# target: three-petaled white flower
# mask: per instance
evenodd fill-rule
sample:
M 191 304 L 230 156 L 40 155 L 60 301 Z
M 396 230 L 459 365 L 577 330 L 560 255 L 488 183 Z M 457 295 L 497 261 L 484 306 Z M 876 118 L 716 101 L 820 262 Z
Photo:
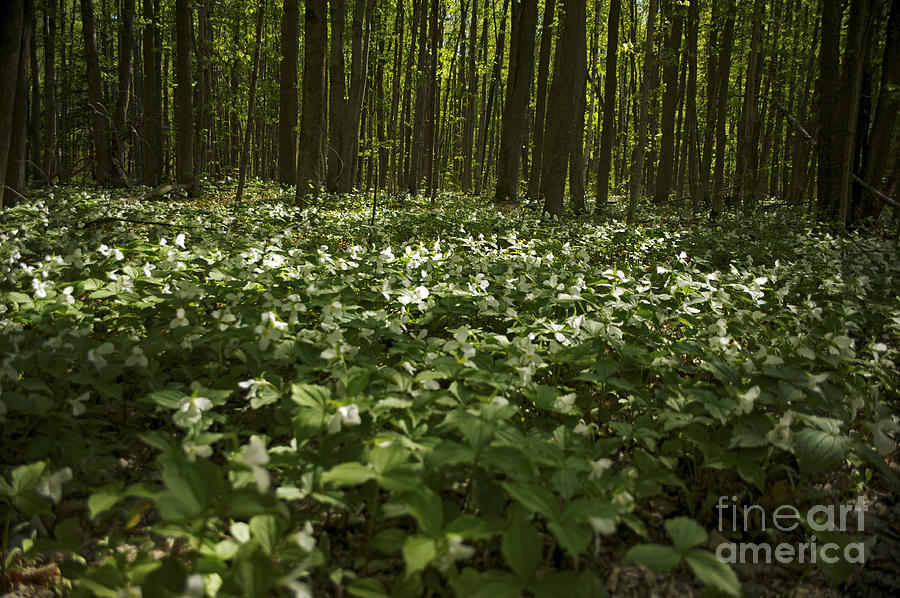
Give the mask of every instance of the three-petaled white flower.
M 185 316 L 185 312 L 184 308 L 178 308 L 176 311 L 176 316 L 171 320 L 169 324 L 169 328 L 173 329 L 181 327 L 188 326 L 190 322 L 188 320 Z
M 88 351 L 87 358 L 98 370 L 106 366 L 108 362 L 105 360 L 104 356 L 114 351 L 114 347 L 112 343 L 108 342 L 105 342 L 97 347 Z
M 210 445 L 198 445 L 193 442 L 187 442 L 181 446 L 187 457 L 190 462 L 195 462 L 197 458 L 207 458 L 212 455 L 213 451 Z
M 354 403 L 349 405 L 339 407 L 336 413 L 332 415 L 327 424 L 327 430 L 328 434 L 334 434 L 340 431 L 344 425 L 348 426 L 353 426 L 361 424 L 361 420 L 358 406 Z
M 448 341 L 444 344 L 444 351 L 452 351 L 457 350 L 461 352 L 465 358 L 470 358 L 475 355 L 476 351 L 474 347 L 466 341 L 470 331 L 464 326 L 460 326 L 454 333 L 453 339 Z
M 68 402 L 70 406 L 73 417 L 77 417 L 85 413 L 86 409 L 84 403 L 90 396 L 90 392 L 86 392 L 73 399 L 69 399 Z
M 140 345 L 136 345 L 131 348 L 131 353 L 124 363 L 125 367 L 135 367 L 133 366 L 148 367 L 149 362 Z
M 607 458 L 602 458 L 595 461 L 591 464 L 591 473 L 589 477 L 592 479 L 599 479 L 608 468 L 612 466 L 612 461 Z
M 46 475 L 41 478 L 36 489 L 39 494 L 51 499 L 56 504 L 60 503 L 62 492 L 62 485 L 66 482 L 70 481 L 73 476 L 70 467 L 63 467 L 52 474 Z
M 443 571 L 450 567 L 455 561 L 468 559 L 476 553 L 474 547 L 463 544 L 463 538 L 456 534 L 452 534 L 447 538 L 448 547 L 447 552 L 442 558 L 438 569 Z
M 270 482 L 269 472 L 262 466 L 268 464 L 270 458 L 265 445 L 265 441 L 255 435 L 242 449 L 241 454 L 241 462 L 250 468 L 258 488 L 260 492 L 264 492 L 269 488 Z
M 200 421 L 203 412 L 209 410 L 213 407 L 212 403 L 209 398 L 197 396 L 199 397 L 185 397 L 179 406 L 179 411 L 187 413 L 187 418 L 190 423 L 196 423 Z
M 306 521 L 302 530 L 298 531 L 293 537 L 295 541 L 301 549 L 308 553 L 313 551 L 316 545 L 316 540 L 313 534 L 313 529 L 312 524 L 308 521 Z

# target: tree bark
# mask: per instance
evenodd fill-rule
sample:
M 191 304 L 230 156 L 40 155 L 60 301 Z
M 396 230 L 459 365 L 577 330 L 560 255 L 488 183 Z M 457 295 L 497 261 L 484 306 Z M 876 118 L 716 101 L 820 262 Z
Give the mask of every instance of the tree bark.
M 266 7 L 266 0 L 261 0 L 258 9 L 256 32 L 256 39 L 251 76 L 249 94 L 246 125 L 244 135 L 239 171 L 238 185 L 236 193 L 235 201 L 241 201 L 245 184 L 245 179 L 250 148 L 250 132 L 255 121 L 257 87 L 259 76 L 262 41 Z
M 297 199 L 301 206 L 307 204 L 307 198 L 318 194 L 324 181 L 324 148 L 326 72 L 327 24 L 326 0 L 306 0 L 304 23 L 305 32 L 304 41 L 304 68 L 302 88 L 302 110 L 301 114 L 299 154 L 297 172 Z
M 672 189 L 675 155 L 675 116 L 678 94 L 679 51 L 682 37 L 683 19 L 680 7 L 675 0 L 663 0 L 662 11 L 671 22 L 669 33 L 665 40 L 663 62 L 663 83 L 665 87 L 662 100 L 660 160 L 654 190 L 654 200 L 657 204 L 666 202 Z
M 722 43 L 717 68 L 716 116 L 714 120 L 716 128 L 716 147 L 713 180 L 711 220 L 715 220 L 723 211 L 724 199 L 723 195 L 725 155 L 727 142 L 726 134 L 727 114 L 731 60 L 733 45 L 736 7 L 733 0 L 725 0 L 727 4 Z
M 281 48 L 282 58 L 280 68 L 279 107 L 278 165 L 279 173 L 278 178 L 281 185 L 296 185 L 297 151 L 298 94 L 299 9 L 298 0 L 284 0 L 281 27 Z
M 541 193 L 544 197 L 544 211 L 555 217 L 562 217 L 566 175 L 572 150 L 578 111 L 582 106 L 579 96 L 582 90 L 578 80 L 578 59 L 572 59 L 580 53 L 584 55 L 584 22 L 585 0 L 564 0 L 561 5 L 563 11 L 562 26 L 554 58 L 554 70 L 547 103 L 554 108 L 554 118 L 545 123 L 545 145 L 542 156 Z
M 17 68 L 14 79 L 10 81 L 10 91 L 14 98 L 9 147 L 5 166 L 6 172 L 4 185 L 13 192 L 6 195 L 6 201 L 8 205 L 15 205 L 25 184 L 27 160 L 26 141 L 28 78 L 28 65 L 34 25 L 34 6 L 32 0 L 25 0 L 23 10 L 23 18 L 20 39 Z
M 650 90 L 650 73 L 656 69 L 656 61 L 653 48 L 655 32 L 657 4 L 657 0 L 650 0 L 647 21 L 647 29 L 644 52 L 644 76 L 641 84 L 640 107 L 639 119 L 637 124 L 638 134 L 638 140 L 634 150 L 632 172 L 630 184 L 627 218 L 627 226 L 633 226 L 635 220 L 638 200 L 641 190 L 646 145 L 647 141 L 648 109 Z
M 158 183 L 162 172 L 163 149 L 162 118 L 162 91 L 160 69 L 161 64 L 158 16 L 159 0 L 143 0 L 143 14 L 145 22 L 143 33 L 144 92 L 143 138 L 146 145 L 142 176 L 142 182 L 155 187 Z
M 541 41 L 539 57 L 535 105 L 534 128 L 534 146 L 532 156 L 533 166 L 530 175 L 528 186 L 528 199 L 537 200 L 540 194 L 541 180 L 541 170 L 544 140 L 544 123 L 546 108 L 547 89 L 549 78 L 549 67 L 551 55 L 553 35 L 552 36 L 555 7 L 555 0 L 546 0 L 541 27 Z
M 892 0 L 886 30 L 886 38 L 881 65 L 881 78 L 878 90 L 877 101 L 866 152 L 866 159 L 863 164 L 861 178 L 869 184 L 890 194 L 889 182 L 884 179 L 890 176 L 892 157 L 896 158 L 897 152 L 891 150 L 892 135 L 896 132 L 897 121 L 900 108 L 900 67 L 900 0 Z M 861 200 L 854 210 L 853 217 L 854 221 L 873 216 L 878 212 L 878 203 L 872 192 L 866 191 L 861 195 Z
M 45 4 L 46 11 L 44 18 L 44 53 L 43 57 L 44 69 L 44 136 L 42 170 L 48 181 L 53 179 L 55 166 L 54 162 L 57 140 L 56 74 L 55 64 L 56 58 L 57 18 L 56 2 L 50 1 Z M 38 139 L 36 138 L 32 142 L 38 145 Z M 35 96 L 33 101 L 37 102 L 39 97 Z
M 610 0 L 610 5 L 607 30 L 607 47 L 603 103 L 603 117 L 598 163 L 596 213 L 602 214 L 607 207 L 609 195 L 609 180 L 612 151 L 616 133 L 615 116 L 615 108 L 617 84 L 617 66 L 619 22 L 621 11 L 621 0 Z
M 476 65 L 478 0 L 472 0 L 472 14 L 469 32 L 469 41 L 467 49 L 468 55 L 468 75 L 466 79 L 466 87 L 464 97 L 464 117 L 462 147 L 463 163 L 462 190 L 467 193 L 472 187 L 474 130 L 475 124 L 475 107 L 477 88 L 477 70 Z M 552 4 L 555 0 L 546 0 Z
M 513 22 L 506 95 L 497 168 L 497 186 L 495 196 L 497 200 L 515 200 L 518 194 L 519 167 L 533 70 L 534 43 L 538 9 L 537 0 L 522 0 L 522 3 L 514 3 L 512 8 Z
M 195 178 L 193 156 L 193 108 L 192 85 L 191 44 L 192 11 L 188 0 L 175 0 L 176 38 L 176 81 L 175 104 L 176 144 L 176 180 L 180 183 L 192 183 Z
M 87 76 L 89 110 L 92 116 L 92 130 L 95 164 L 94 180 L 103 185 L 111 184 L 114 179 L 112 162 L 110 152 L 108 121 L 109 115 L 103 100 L 94 12 L 94 5 L 93 0 L 81 0 L 81 7 Z
M 125 163 L 125 144 L 128 136 L 127 123 L 128 106 L 132 91 L 132 63 L 134 52 L 134 32 L 135 0 L 121 0 L 121 23 L 119 29 L 118 67 L 118 86 L 113 124 L 114 126 L 113 162 L 117 177 L 122 183 L 127 183 L 127 171 Z
M 751 212 L 757 202 L 758 143 L 760 123 L 758 116 L 758 100 L 760 84 L 760 53 L 759 49 L 763 14 L 765 7 L 763 0 L 754 0 L 752 26 L 746 81 L 737 143 L 736 172 L 738 178 L 737 187 L 743 213 L 747 215 Z

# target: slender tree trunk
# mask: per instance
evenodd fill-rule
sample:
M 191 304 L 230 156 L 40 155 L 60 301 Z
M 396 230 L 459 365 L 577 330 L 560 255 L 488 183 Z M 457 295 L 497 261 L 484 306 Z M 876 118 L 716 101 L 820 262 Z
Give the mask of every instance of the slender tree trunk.
M 28 133 L 29 157 L 30 165 L 27 172 L 33 182 L 38 178 L 50 184 L 50 179 L 41 168 L 42 160 L 41 154 L 46 148 L 41 146 L 40 126 L 41 118 L 41 99 L 39 62 L 37 48 L 38 44 L 37 17 L 33 13 L 32 24 L 32 42 L 29 48 L 29 55 L 30 69 L 29 76 L 31 88 L 30 100 L 30 112 L 28 120 Z
M 280 68 L 278 148 L 278 178 L 281 185 L 290 186 L 296 185 L 297 148 L 298 92 L 299 6 L 298 0 L 284 0 L 281 27 L 281 48 L 282 58 Z
M 700 0 L 691 0 L 688 15 L 687 58 L 689 62 L 688 67 L 689 71 L 686 92 L 686 127 L 688 160 L 687 167 L 687 175 L 691 197 L 692 212 L 695 214 L 699 213 L 703 190 L 700 183 L 699 131 L 696 105 L 698 60 L 698 34 L 700 15 Z
M 257 87 L 259 76 L 263 29 L 265 20 L 266 0 L 260 0 L 256 30 L 256 40 L 250 84 L 247 117 L 241 156 L 237 191 L 235 201 L 241 201 L 245 184 L 245 179 L 250 147 L 250 134 L 251 128 L 255 121 Z
M 585 0 L 564 0 L 561 4 L 563 13 L 562 26 L 554 58 L 554 70 L 547 103 L 553 107 L 553 120 L 548 119 L 545 125 L 545 145 L 542 158 L 541 193 L 544 197 L 544 211 L 555 217 L 562 217 L 566 175 L 570 161 L 578 118 L 577 112 L 584 107 L 579 95 L 583 97 L 583 88 L 579 80 L 579 68 L 583 68 L 584 58 L 579 66 L 577 56 L 584 56 Z M 579 147 L 581 141 L 578 133 Z
M 545 7 L 542 20 L 541 31 L 541 40 L 538 67 L 535 107 L 534 126 L 534 147 L 532 155 L 533 166 L 530 175 L 528 186 L 528 198 L 532 200 L 539 199 L 541 183 L 541 169 L 544 141 L 544 122 L 546 110 L 546 102 L 549 77 L 549 69 L 552 47 L 555 0 L 545 0 Z
M 628 226 L 633 226 L 635 220 L 638 200 L 641 190 L 646 145 L 647 141 L 648 109 L 651 82 L 650 75 L 656 68 L 653 45 L 655 33 L 657 5 L 657 0 L 650 0 L 647 22 L 647 29 L 644 52 L 644 76 L 641 84 L 640 107 L 639 120 L 637 124 L 638 132 L 638 140 L 634 150 L 627 219 Z
M 475 183 L 475 193 L 479 195 L 486 178 L 485 158 L 488 149 L 487 145 L 489 140 L 488 131 L 491 125 L 491 119 L 493 115 L 495 95 L 500 82 L 502 66 L 502 57 L 504 53 L 506 23 L 509 0 L 504 0 L 500 23 L 499 32 L 497 38 L 491 79 L 487 97 L 487 104 L 482 116 L 476 151 L 477 169 Z
M 663 0 L 662 12 L 672 22 L 664 44 L 663 73 L 663 83 L 665 87 L 662 100 L 660 160 L 654 188 L 654 202 L 663 203 L 667 201 L 672 190 L 675 156 L 675 116 L 678 94 L 679 51 L 682 37 L 683 18 L 680 7 L 674 0 Z
M 715 220 L 723 211 L 724 177 L 725 157 L 727 141 L 726 135 L 727 113 L 731 59 L 733 45 L 736 7 L 733 0 L 725 0 L 727 4 L 722 44 L 717 67 L 717 80 L 719 87 L 716 94 L 716 148 L 713 181 L 711 220 Z
M 473 152 L 476 96 L 477 92 L 477 74 L 476 61 L 477 39 L 477 16 L 478 0 L 472 0 L 472 14 L 469 32 L 468 55 L 468 74 L 466 81 L 463 133 L 463 168 L 462 185 L 463 191 L 467 193 L 472 188 Z M 555 0 L 546 0 L 551 4 Z
M 44 136 L 42 170 L 48 181 L 53 179 L 55 166 L 54 162 L 57 140 L 56 74 L 55 64 L 56 60 L 57 20 L 57 11 L 56 2 L 50 1 L 45 4 L 44 27 Z M 34 138 L 33 143 L 37 144 L 38 140 Z M 34 101 L 38 99 L 36 95 Z
M 95 156 L 95 180 L 101 184 L 110 184 L 113 180 L 113 167 L 110 154 L 109 135 L 109 115 L 103 100 L 94 12 L 93 0 L 81 0 L 82 23 L 84 30 L 85 57 L 87 68 L 87 75 L 89 110 L 92 116 L 92 131 Z
M 585 122 L 585 100 L 587 65 L 586 60 L 587 47 L 586 42 L 586 4 L 585 0 L 581 0 L 570 6 L 579 14 L 573 20 L 576 29 L 569 34 L 575 37 L 576 47 L 570 56 L 575 70 L 574 77 L 575 111 L 571 141 L 572 145 L 569 158 L 569 188 L 571 204 L 575 213 L 582 214 L 585 210 L 584 146 L 583 142 Z
M 113 164 L 120 182 L 126 183 L 128 179 L 125 161 L 125 145 L 129 134 L 127 128 L 127 118 L 129 102 L 132 92 L 132 63 L 134 51 L 134 32 L 135 0 L 121 0 L 121 21 L 119 29 L 118 76 L 118 88 L 113 122 L 114 126 Z
M 616 126 L 615 121 L 615 108 L 617 84 L 617 59 L 619 24 L 621 9 L 621 0 L 610 0 L 610 5 L 607 30 L 607 50 L 605 68 L 602 127 L 598 164 L 596 213 L 601 214 L 606 210 L 609 194 L 609 179 L 613 145 L 615 141 Z
M 736 172 L 738 179 L 738 192 L 743 212 L 746 216 L 754 209 L 757 200 L 758 142 L 760 125 L 758 115 L 758 108 L 760 81 L 760 39 L 763 13 L 765 6 L 764 0 L 754 0 L 751 38 L 747 73 L 740 124 L 737 143 Z
M 371 17 L 371 1 L 367 5 L 367 0 L 356 0 L 354 5 L 351 38 L 351 65 L 349 93 L 346 101 L 342 96 L 340 101 L 343 107 L 341 116 L 334 126 L 338 131 L 337 145 L 333 142 L 339 154 L 339 168 L 335 176 L 334 190 L 343 193 L 350 192 L 356 179 L 356 173 L 361 115 L 366 86 L 366 74 L 368 70 L 368 55 Z M 340 79 L 339 86 L 343 91 L 343 49 L 341 43 Z M 332 56 L 334 59 L 334 42 L 332 42 Z M 332 69 L 332 78 L 336 76 L 335 69 Z M 332 100 L 336 99 L 332 93 Z
M 429 60 L 427 28 L 428 4 L 427 0 L 419 0 L 417 17 L 418 27 L 418 47 L 417 72 L 414 77 L 416 84 L 416 91 L 411 142 L 409 154 L 409 167 L 407 175 L 407 189 L 410 194 L 418 193 L 422 172 L 422 159 L 425 148 L 425 117 L 428 83 L 426 75 L 429 67 Z
M 399 118 L 399 110 L 401 71 L 403 64 L 404 5 L 403 0 L 398 0 L 394 28 L 395 34 L 394 39 L 396 44 L 395 48 L 394 65 L 392 76 L 391 92 L 390 135 L 390 165 L 384 179 L 393 189 L 399 170 L 400 152 L 401 146 L 399 139 L 401 130 Z M 383 183 L 382 188 L 387 187 Z
M 176 38 L 176 77 L 175 106 L 176 136 L 176 178 L 178 183 L 192 183 L 195 177 L 193 157 L 193 137 L 194 133 L 193 114 L 191 47 L 192 11 L 188 0 L 175 0 Z
M 302 106 L 300 128 L 300 139 L 297 175 L 297 199 L 301 206 L 305 205 L 309 196 L 315 197 L 319 192 L 324 181 L 324 136 L 325 122 L 327 23 L 326 0 L 306 0 L 304 24 L 304 68 L 302 88 Z
M 146 145 L 142 177 L 144 183 L 154 186 L 158 185 L 162 171 L 163 149 L 162 145 L 163 137 L 162 131 L 160 61 L 158 13 L 159 0 L 143 0 L 143 14 L 145 22 L 143 33 L 144 91 L 143 101 L 144 107 L 143 127 L 144 131 L 143 138 Z
M 896 161 L 897 151 L 891 149 L 892 135 L 897 129 L 898 112 L 900 112 L 900 37 L 900 0 L 892 0 L 886 30 L 886 38 L 881 65 L 881 76 L 874 116 L 867 145 L 866 158 L 862 166 L 862 179 L 871 185 L 886 192 L 890 192 L 889 182 L 884 179 L 891 176 L 891 163 Z M 873 216 L 877 213 L 879 204 L 871 192 L 866 191 L 862 194 L 860 204 L 855 207 L 853 217 L 855 221 Z
M 27 96 L 28 92 L 28 65 L 34 25 L 34 6 L 32 0 L 25 0 L 24 4 L 17 69 L 14 78 L 10 82 L 10 91 L 14 96 L 12 120 L 12 129 L 10 133 L 9 145 L 5 167 L 6 171 L 4 185 L 15 192 L 6 195 L 6 203 L 11 206 L 18 202 L 18 192 L 22 191 L 25 185 L 27 161 L 26 141 L 26 131 L 28 108 Z
M 497 177 L 496 200 L 515 200 L 518 194 L 519 166 L 533 71 L 534 53 L 534 43 L 538 9 L 537 0 L 523 0 L 512 5 L 513 16 L 512 39 L 510 43 L 509 73 L 507 79 L 506 101 L 503 114 L 501 139 L 497 167 Z

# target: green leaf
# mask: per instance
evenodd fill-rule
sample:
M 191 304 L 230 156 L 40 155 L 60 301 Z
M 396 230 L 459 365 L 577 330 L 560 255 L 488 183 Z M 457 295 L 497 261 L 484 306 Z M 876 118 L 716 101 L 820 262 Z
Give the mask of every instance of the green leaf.
M 526 581 L 535 573 L 543 548 L 543 544 L 536 528 L 520 514 L 512 522 L 509 528 L 504 532 L 501 547 L 502 553 L 508 565 L 522 581 Z
M 673 547 L 656 544 L 645 544 L 635 546 L 628 550 L 625 556 L 626 561 L 631 561 L 638 562 L 652 569 L 659 571 L 670 571 L 676 567 L 681 560 L 681 554 Z
M 271 555 L 279 539 L 279 527 L 275 516 L 268 515 L 258 515 L 251 518 L 249 524 L 252 535 L 257 541 L 266 555 Z
M 512 497 L 525 507 L 550 519 L 557 519 L 560 515 L 560 510 L 555 497 L 547 490 L 541 486 L 516 482 L 506 482 L 503 485 Z
M 99 514 L 108 510 L 118 502 L 123 496 L 120 488 L 112 486 L 93 493 L 88 500 L 88 506 L 91 518 L 96 518 Z
M 440 497 L 427 487 L 423 486 L 422 488 L 408 494 L 406 498 L 406 502 L 408 510 L 419 523 L 420 531 L 427 536 L 436 537 L 441 533 L 443 518 L 443 510 Z
M 404 543 L 402 550 L 403 557 L 406 564 L 408 572 L 412 573 L 423 570 L 435 557 L 437 553 L 434 539 L 421 536 L 410 536 Z
M 702 582 L 730 595 L 735 596 L 740 595 L 741 585 L 736 575 L 729 565 L 722 562 L 711 552 L 695 548 L 685 555 L 685 559 L 695 574 Z
M 708 535 L 707 531 L 698 523 L 693 519 L 686 517 L 677 517 L 666 521 L 664 525 L 676 549 L 682 554 L 684 554 L 691 548 L 707 541 Z
M 376 478 L 377 474 L 373 470 L 358 462 L 346 462 L 338 465 L 323 474 L 322 479 L 323 483 L 330 483 L 338 486 L 357 485 Z
M 566 522 L 566 523 L 551 521 L 547 525 L 557 539 L 560 545 L 569 552 L 572 557 L 576 558 L 583 553 L 592 537 L 592 532 L 580 525 Z
M 389 595 L 381 582 L 374 578 L 355 578 L 347 588 L 348 592 L 352 595 L 362 598 L 387 598 Z
M 800 469 L 800 473 L 805 476 L 840 464 L 846 455 L 849 447 L 849 439 L 835 430 L 828 431 L 806 427 L 797 432 L 794 437 L 793 445 Z
M 331 397 L 331 393 L 329 389 L 318 385 L 302 384 L 295 383 L 291 385 L 291 398 L 297 404 L 304 407 L 315 408 L 324 407 Z
M 11 474 L 11 485 L 15 495 L 20 495 L 35 488 L 38 484 L 47 467 L 47 463 L 43 461 L 37 462 L 17 467 Z

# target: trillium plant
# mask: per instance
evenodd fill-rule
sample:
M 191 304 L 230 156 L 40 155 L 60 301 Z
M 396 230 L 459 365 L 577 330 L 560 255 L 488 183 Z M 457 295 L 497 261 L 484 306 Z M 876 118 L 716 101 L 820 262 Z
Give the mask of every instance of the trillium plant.
M 763 215 L 720 221 L 706 230 L 670 208 L 648 208 L 643 223 L 627 228 L 612 205 L 609 219 L 546 220 L 529 205 L 501 207 L 458 195 L 381 197 L 373 218 L 369 195 L 326 196 L 303 210 L 277 199 L 278 190 L 253 187 L 242 204 L 197 200 L 122 202 L 102 194 L 59 188 L 0 214 L 0 431 L 4 447 L 0 486 L 3 579 L 53 561 L 60 573 L 49 581 L 71 596 L 230 596 L 501 597 L 603 596 L 622 568 L 737 597 L 747 576 L 714 558 L 718 497 L 737 497 L 727 504 L 793 502 L 800 511 L 878 485 L 900 487 L 886 457 L 896 453 L 900 264 L 892 241 L 861 234 L 833 235 L 810 221 Z M 842 581 L 856 565 L 818 560 L 810 579 Z

